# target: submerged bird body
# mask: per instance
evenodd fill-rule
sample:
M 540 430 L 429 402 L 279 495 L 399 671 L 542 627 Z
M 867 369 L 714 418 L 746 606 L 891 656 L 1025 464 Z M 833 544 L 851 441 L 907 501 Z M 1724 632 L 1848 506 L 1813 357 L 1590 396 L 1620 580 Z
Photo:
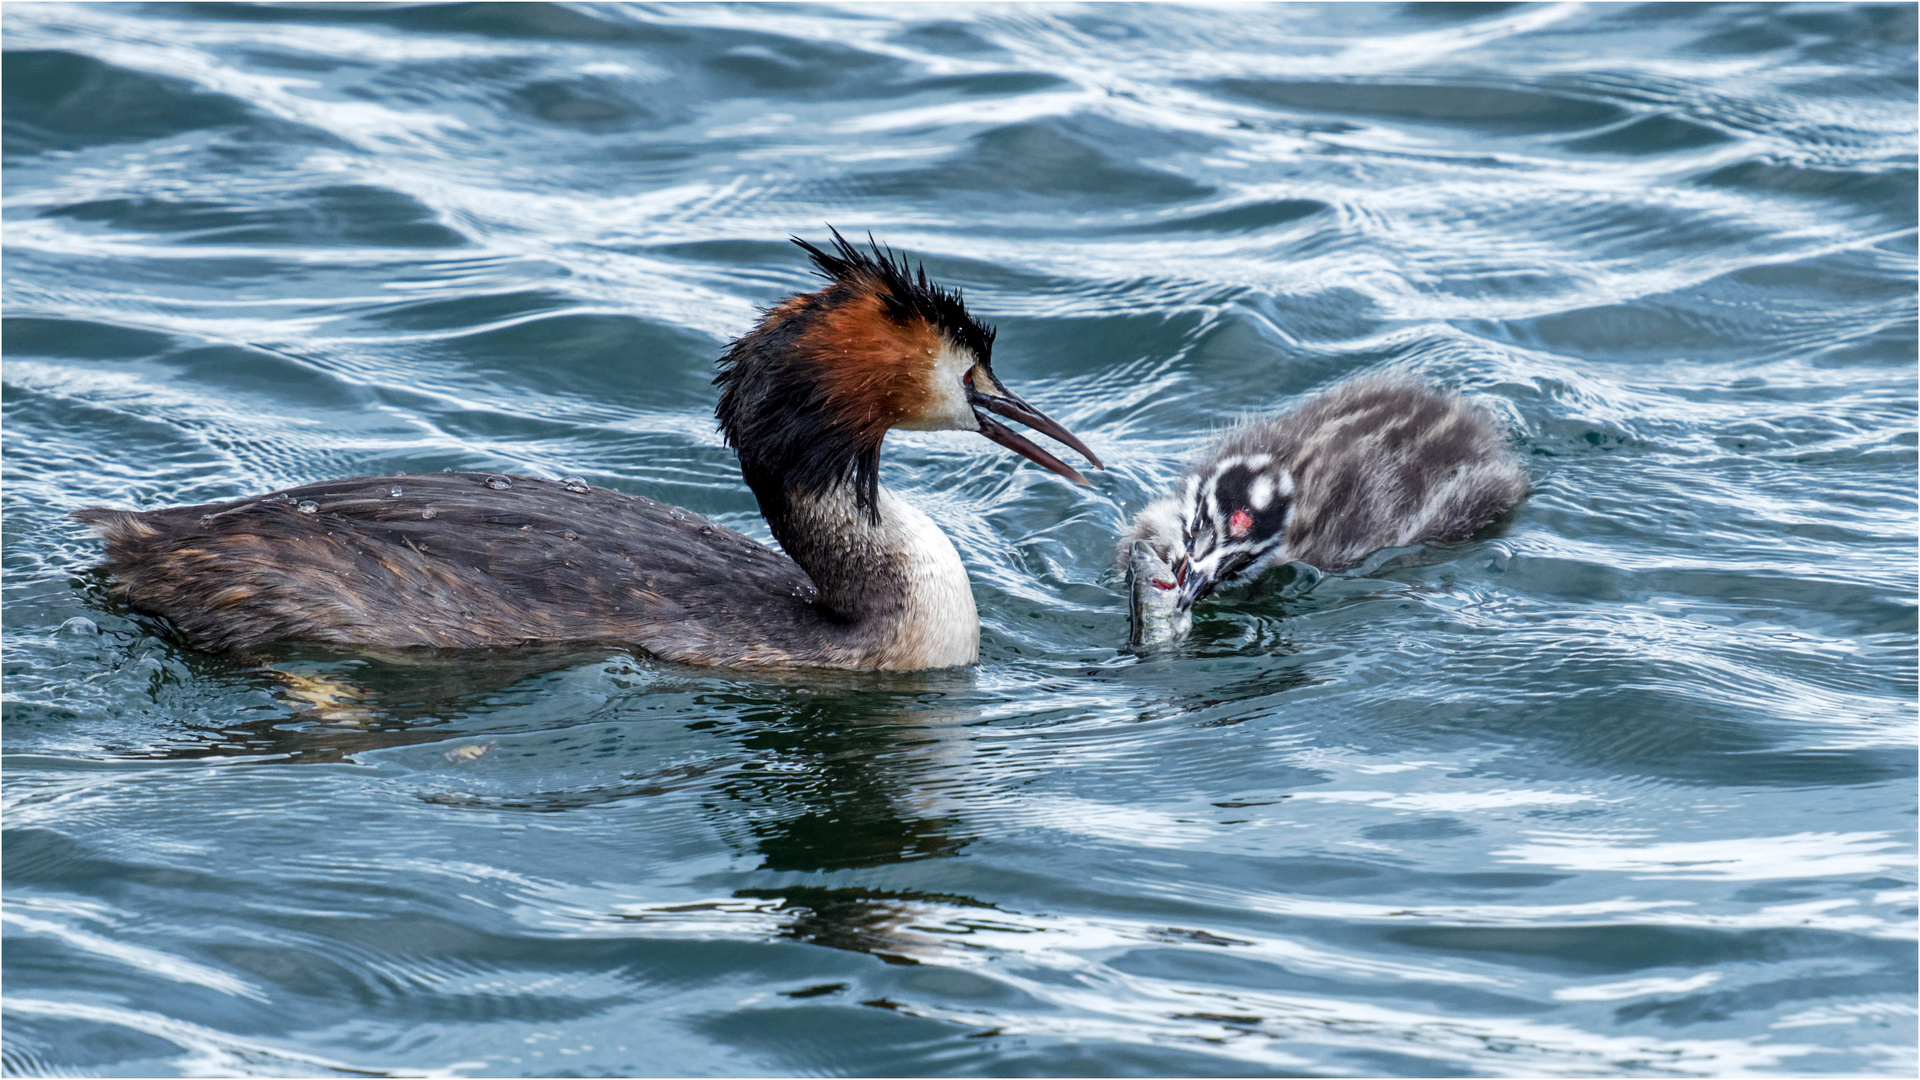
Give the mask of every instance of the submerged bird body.
M 1149 584 L 1176 599 L 1172 605 L 1134 603 L 1136 644 L 1146 637 L 1170 638 L 1184 633 L 1190 605 L 1223 583 L 1250 579 L 1272 566 L 1299 560 L 1325 572 L 1346 569 L 1380 549 L 1464 538 L 1521 499 L 1529 485 L 1494 416 L 1478 405 L 1411 380 L 1389 377 L 1355 378 L 1288 413 L 1239 425 L 1201 455 L 1166 494 L 1141 510 L 1120 543 L 1120 559 L 1129 569 L 1137 597 L 1142 591 L 1136 568 L 1165 568 Z
M 390 647 L 492 648 L 538 642 L 616 642 L 671 661 L 703 665 L 915 670 L 971 664 L 978 656 L 978 621 L 965 569 L 952 545 L 927 516 L 878 486 L 878 458 L 886 432 L 894 428 L 974 430 L 1078 481 L 1074 470 L 984 414 L 1009 415 L 1093 457 L 1073 436 L 999 385 L 990 368 L 992 332 L 968 316 L 958 296 L 932 285 L 878 248 L 862 253 L 837 235 L 836 254 L 802 244 L 831 284 L 781 303 L 723 356 L 717 417 L 784 555 L 686 510 L 580 483 L 466 473 L 365 477 L 319 483 L 234 502 L 140 512 L 88 507 L 72 515 L 103 534 L 118 595 L 135 611 L 165 617 L 195 646 L 222 651 L 287 640 Z

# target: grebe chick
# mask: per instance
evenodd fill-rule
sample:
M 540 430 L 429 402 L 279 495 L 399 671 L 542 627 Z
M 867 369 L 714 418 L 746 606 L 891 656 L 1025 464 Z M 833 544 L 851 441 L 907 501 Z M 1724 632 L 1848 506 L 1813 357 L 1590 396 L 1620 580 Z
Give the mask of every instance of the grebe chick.
M 718 420 L 784 556 L 691 512 L 580 483 L 469 473 L 367 477 L 319 483 L 234 502 L 139 512 L 88 507 L 72 515 L 102 532 L 117 593 L 133 611 L 167 618 L 195 647 L 229 651 L 286 639 L 363 646 L 497 647 L 536 642 L 616 643 L 667 660 L 700 665 L 913 670 L 969 665 L 978 658 L 979 624 L 967 577 L 955 549 L 927 516 L 878 485 L 879 455 L 889 429 L 974 431 L 1084 485 L 1078 472 L 986 414 L 1014 418 L 1100 462 L 1077 438 L 1003 387 L 989 366 L 994 331 L 968 315 L 959 293 L 943 289 L 875 243 L 860 251 L 835 231 L 832 254 L 796 239 L 829 284 L 778 303 L 720 358 Z
M 1270 567 L 1299 560 L 1325 572 L 1349 568 L 1377 549 L 1465 538 L 1526 495 L 1528 479 L 1494 416 L 1482 407 L 1407 378 L 1375 376 L 1353 379 L 1285 414 L 1240 424 L 1199 456 L 1167 494 L 1142 509 L 1120 541 L 1119 564 L 1129 572 L 1134 645 L 1165 643 L 1183 637 L 1191 623 L 1191 605 L 1224 583 L 1250 580 Z

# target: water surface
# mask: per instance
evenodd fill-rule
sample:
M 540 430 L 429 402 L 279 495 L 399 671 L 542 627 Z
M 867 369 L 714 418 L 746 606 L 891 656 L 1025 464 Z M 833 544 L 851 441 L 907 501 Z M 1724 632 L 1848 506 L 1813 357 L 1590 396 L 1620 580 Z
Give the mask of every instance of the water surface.
M 1915 19 L 1913 6 L 746 7 L 6 5 L 5 24 L 5 1071 L 11 1074 L 711 1074 L 1912 1075 L 1915 1069 Z M 586 478 L 767 534 L 711 421 L 713 358 L 770 303 L 812 282 L 788 235 L 822 239 L 827 222 L 906 250 L 999 328 L 996 370 L 1111 463 L 1081 490 L 974 436 L 892 436 L 883 481 L 934 515 L 966 560 L 985 627 L 978 670 L 920 676 L 735 676 L 612 654 L 398 657 L 281 648 L 272 672 L 195 652 L 108 605 L 72 507 L 205 502 L 343 475 L 464 468 Z M 1124 595 L 1107 571 L 1115 531 L 1216 427 L 1371 371 L 1409 372 L 1478 397 L 1510 424 L 1536 488 L 1509 520 L 1469 543 L 1390 553 L 1297 599 L 1259 586 L 1206 608 L 1180 655 L 1128 656 Z

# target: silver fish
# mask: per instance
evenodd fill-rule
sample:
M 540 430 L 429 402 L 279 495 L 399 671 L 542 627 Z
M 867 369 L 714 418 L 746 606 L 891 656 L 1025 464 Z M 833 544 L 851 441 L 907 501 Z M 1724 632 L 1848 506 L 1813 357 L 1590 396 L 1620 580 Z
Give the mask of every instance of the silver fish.
M 1180 604 L 1180 592 L 1173 568 L 1155 549 L 1149 541 L 1141 540 L 1133 544 L 1127 566 L 1130 591 L 1130 646 L 1136 649 L 1149 649 L 1170 646 L 1182 640 L 1190 629 L 1192 620 L 1191 609 Z

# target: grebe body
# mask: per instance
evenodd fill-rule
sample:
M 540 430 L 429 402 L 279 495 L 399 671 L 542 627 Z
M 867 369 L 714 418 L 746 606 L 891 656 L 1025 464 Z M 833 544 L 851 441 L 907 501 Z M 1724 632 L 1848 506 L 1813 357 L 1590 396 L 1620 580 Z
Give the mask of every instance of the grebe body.
M 1176 481 L 1172 491 L 1143 508 L 1121 539 L 1118 562 L 1130 575 L 1135 645 L 1176 639 L 1186 633 L 1192 604 L 1225 583 L 1249 580 L 1275 565 L 1299 561 L 1326 572 L 1347 569 L 1380 549 L 1464 538 L 1521 500 L 1529 481 L 1495 417 L 1481 406 L 1407 378 L 1378 376 L 1353 379 L 1283 415 L 1242 423 L 1203 452 Z
M 117 594 L 135 611 L 164 617 L 198 648 L 233 651 L 280 640 L 390 647 L 496 648 L 530 643 L 587 642 L 628 645 L 662 659 L 699 665 L 911 670 L 971 665 L 978 657 L 978 619 L 962 560 L 931 519 L 878 485 L 880 445 L 891 428 L 974 430 L 1079 483 L 1079 473 L 985 414 L 1015 418 L 1100 462 L 1075 437 L 1000 385 L 989 366 L 993 332 L 968 316 L 958 294 L 943 290 L 876 245 L 863 252 L 835 233 L 832 254 L 799 241 L 830 284 L 779 303 L 722 357 L 717 417 L 784 555 L 689 511 L 575 482 L 468 473 L 363 477 L 312 484 L 234 502 L 143 511 L 85 508 L 72 515 L 103 535 Z

